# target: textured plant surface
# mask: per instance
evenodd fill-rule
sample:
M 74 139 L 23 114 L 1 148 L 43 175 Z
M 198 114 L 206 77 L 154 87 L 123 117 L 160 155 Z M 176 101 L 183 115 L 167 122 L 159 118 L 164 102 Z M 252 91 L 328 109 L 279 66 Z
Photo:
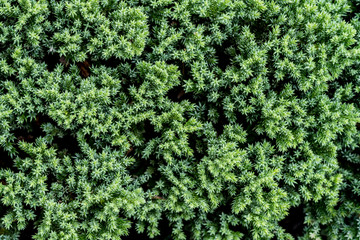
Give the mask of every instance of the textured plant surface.
M 360 46 L 360 2 L 343 0 L 121 0 L 0 0 L 0 208 L 0 239 L 171 239 L 218 240 L 253 239 L 360 239 Z

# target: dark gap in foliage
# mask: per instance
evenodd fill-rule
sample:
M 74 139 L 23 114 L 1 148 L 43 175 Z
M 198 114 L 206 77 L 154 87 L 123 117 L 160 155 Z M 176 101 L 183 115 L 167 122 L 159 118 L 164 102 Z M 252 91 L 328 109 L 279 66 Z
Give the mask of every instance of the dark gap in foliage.
M 34 143 L 37 138 L 45 135 L 41 128 L 41 125 L 46 122 L 51 122 L 54 124 L 55 122 L 47 116 L 42 114 L 38 114 L 35 119 L 31 122 L 25 124 L 19 128 L 14 130 L 13 133 L 16 138 L 16 143 L 15 147 L 17 151 L 19 154 L 17 155 L 21 158 L 23 158 L 27 157 L 27 154 L 20 149 L 17 144 L 22 141 L 28 142 L 30 143 Z
M 267 186 L 263 186 L 262 189 L 262 191 L 268 194 L 271 192 L 271 189 L 268 187 Z
M 52 71 L 55 69 L 56 65 L 60 63 L 60 55 L 58 53 L 54 52 L 50 53 L 49 51 L 44 57 L 44 60 L 47 66 L 47 70 L 51 72 Z
M 201 141 L 196 135 L 196 133 L 192 133 L 188 135 L 188 140 L 189 146 L 193 151 L 193 157 L 198 161 L 200 161 L 203 157 L 204 156 L 202 152 L 203 152 L 201 146 L 205 145 Z
M 327 85 L 329 86 L 327 91 L 326 94 L 330 99 L 333 99 L 335 96 L 336 91 L 340 88 L 341 88 L 341 84 L 340 86 L 339 82 L 332 82 Z
M 44 122 L 45 123 L 49 122 L 56 125 L 56 122 L 46 115 L 40 114 L 38 114 L 35 119 L 31 122 L 23 125 L 22 127 L 15 130 L 14 134 L 18 141 L 35 142 L 36 138 L 41 137 L 39 136 L 44 136 L 44 132 L 42 131 L 41 126 Z
M 183 220 L 184 228 L 183 226 L 183 231 L 186 237 L 186 239 L 191 239 L 192 234 L 193 236 L 191 225 L 193 223 L 192 221 L 194 220 L 190 219 L 192 220 Z
M 90 69 L 91 63 L 89 60 L 85 60 L 84 62 L 80 62 L 76 63 L 80 71 L 80 74 L 82 78 L 86 78 L 89 77 L 90 73 Z
M 129 174 L 134 178 L 138 178 L 138 177 L 143 175 L 146 171 L 149 165 L 149 162 L 146 160 L 142 159 L 142 161 L 137 161 L 132 164 L 128 169 Z M 146 190 L 146 188 L 147 187 L 143 186 L 143 189 Z
M 57 126 L 57 125 L 56 121 L 55 121 L 47 115 L 41 114 L 41 113 L 37 115 L 35 120 L 36 130 L 37 131 L 41 131 L 42 133 L 41 125 L 44 123 L 51 123 L 53 125 Z
M 360 174 L 360 168 L 359 163 L 356 163 L 348 161 L 344 159 L 339 158 L 339 162 L 341 167 L 344 169 L 350 170 L 355 174 Z
M 4 240 L 8 239 L 5 237 L 9 236 L 14 235 L 15 231 L 13 230 L 7 230 L 4 226 L 3 224 L 1 228 L 0 226 L 0 236 L 3 236 L 3 238 L 0 237 L 0 239 L 4 239 Z M 0 216 L 3 217 L 11 208 L 12 207 L 3 206 L 5 205 L 0 205 Z M 19 234 L 15 235 L 18 236 L 18 235 Z M 9 239 L 11 239 L 10 237 Z
M 290 208 L 288 215 L 284 219 L 279 222 L 279 225 L 286 230 L 286 232 L 291 234 L 295 238 L 300 236 L 303 235 L 303 231 L 305 226 L 304 224 L 305 218 L 304 208 L 303 204 L 299 205 L 300 206 Z
M 129 174 L 135 179 L 139 177 L 144 175 L 145 173 L 150 172 L 151 174 L 150 178 L 145 182 L 141 184 L 142 189 L 146 192 L 147 191 L 153 189 L 161 178 L 162 177 L 159 171 L 157 170 L 158 166 L 154 160 L 143 159 L 141 158 L 133 164 L 128 169 Z M 153 196 L 152 200 L 153 199 L 163 199 L 163 196 Z M 154 159 L 158 160 L 155 155 L 153 155 L 153 154 L 149 156 L 150 159 Z
M 271 90 L 268 91 L 273 92 L 279 95 L 284 89 L 285 83 L 291 83 L 293 82 L 290 76 L 286 73 L 283 80 L 278 80 L 274 78 L 272 74 L 271 77 L 271 81 L 269 83 L 271 86 Z M 294 87 L 296 86 L 295 84 L 291 84 L 291 85 L 295 91 Z M 299 96 L 301 95 L 296 95 Z
M 52 144 L 56 146 L 60 153 L 62 152 L 63 154 L 70 153 L 75 153 L 80 151 L 80 148 L 75 137 L 71 133 L 66 131 L 65 135 L 64 137 L 54 136 L 53 141 L 52 139 Z M 43 134 L 41 127 L 41 125 L 45 123 L 49 123 L 58 128 L 60 128 L 57 123 L 53 119 L 46 115 L 40 114 L 36 117 L 35 123 L 36 125 L 35 129 L 38 134 Z
M 232 215 L 232 206 L 230 203 L 231 200 L 225 200 L 225 202 L 216 209 L 216 211 L 210 214 L 208 214 L 208 219 L 213 221 L 216 222 L 220 222 L 220 218 L 222 213 L 226 214 L 227 215 Z M 231 231 L 243 233 L 246 239 L 251 239 L 251 236 L 249 231 L 245 226 L 240 223 L 239 224 L 234 226 L 234 225 L 229 224 L 228 226 Z
M 164 214 L 159 222 L 159 223 L 158 227 L 160 231 L 160 235 L 155 239 L 159 240 L 169 240 L 173 239 L 171 237 L 172 229 L 171 224 L 167 218 Z
M 151 239 L 155 240 L 171 240 L 172 238 L 171 234 L 172 232 L 172 228 L 169 226 L 171 225 L 169 221 L 163 216 L 159 222 L 158 228 L 160 232 L 160 235 L 157 236 Z M 145 233 L 147 232 L 146 229 L 144 233 L 138 233 L 136 230 L 135 226 L 134 225 L 131 229 L 130 227 L 129 234 L 126 236 L 122 236 L 121 239 L 126 240 L 132 240 L 145 239 L 149 239 L 148 235 Z
M 269 32 L 269 23 L 266 21 L 262 19 L 259 19 L 259 20 L 251 22 L 251 34 L 252 32 L 255 36 L 256 42 L 260 44 L 261 44 L 268 40 Z
M 351 225 L 353 221 L 352 216 L 350 217 L 345 217 L 344 219 L 344 223 L 349 226 L 350 225 Z
M 26 127 L 20 128 L 17 129 L 13 132 L 17 140 L 17 143 L 21 141 L 29 142 L 31 143 L 35 142 L 36 137 L 38 137 L 37 134 L 33 134 L 35 133 L 35 129 L 29 128 L 27 125 Z
M 337 206 L 334 206 L 335 211 L 336 210 L 340 210 L 339 209 L 342 204 L 342 201 L 338 201 L 336 205 Z
M 64 66 L 63 72 L 65 73 L 68 72 L 70 66 L 70 62 L 64 56 L 60 56 L 60 54 L 56 52 L 53 52 L 52 48 L 51 51 L 47 52 L 43 58 L 43 60 L 45 63 L 47 67 L 47 70 L 50 72 L 54 71 L 54 70 L 58 64 L 60 64 Z
M 24 158 L 28 157 L 28 154 L 26 153 L 22 150 L 16 145 L 15 144 L 16 153 L 17 151 L 17 156 L 22 159 L 26 159 Z M 18 171 L 17 169 L 13 169 L 13 171 L 18 172 Z
M 150 172 L 151 174 L 150 178 L 145 182 L 141 184 L 142 189 L 146 192 L 147 191 L 153 189 L 161 178 L 162 177 L 159 171 L 157 170 L 158 166 L 154 161 L 154 160 L 141 159 L 141 160 L 136 161 L 128 170 L 131 176 L 135 178 L 142 176 L 147 172 Z M 153 196 L 154 198 L 152 199 L 161 199 L 164 197 L 160 196 Z M 150 155 L 150 159 L 154 159 L 158 160 L 155 155 Z
M 1 84 L 0 87 L 0 94 L 3 95 L 7 94 L 9 93 L 9 89 L 4 87 L 4 83 L 7 82 L 13 82 L 16 86 L 16 82 L 19 82 L 18 77 L 17 79 L 18 73 L 16 72 L 17 73 L 13 74 L 7 73 L 9 74 L 0 73 L 0 79 L 3 79 Z M 8 64 L 10 65 L 9 62 Z M 1 53 L 1 49 L 0 51 Z
M 356 149 L 351 150 L 347 150 L 346 154 L 349 156 L 351 156 L 350 160 L 351 162 L 360 164 L 360 148 L 358 147 L 354 148 Z M 360 124 L 357 124 L 356 127 L 359 128 L 360 126 Z M 359 166 L 360 168 L 360 165 Z
M 181 86 L 177 86 L 168 91 L 167 96 L 170 99 L 174 102 L 179 102 L 183 100 L 185 100 L 194 101 L 192 95 L 192 93 L 186 93 L 183 87 Z
M 235 111 L 236 121 L 236 123 L 240 124 L 244 129 L 248 128 L 250 125 L 247 120 L 247 116 L 243 114 L 238 111 Z
M 143 175 L 150 167 L 151 169 L 153 164 L 149 160 L 143 159 L 139 159 L 129 168 L 129 172 L 132 176 L 137 177 Z M 146 143 L 150 141 L 150 140 L 161 136 L 161 134 L 155 131 L 154 127 L 151 123 L 150 120 L 146 120 L 140 124 L 140 125 L 136 127 L 139 129 L 143 129 L 142 134 L 143 139 L 144 143 Z M 146 183 L 142 186 L 145 191 L 155 185 L 155 181 L 156 181 L 160 178 L 160 174 L 159 176 L 154 176 L 159 174 L 156 170 L 152 175 L 151 179 Z M 142 150 L 136 149 L 131 150 L 131 147 L 126 154 L 127 154 L 128 157 L 135 157 L 136 153 Z M 156 156 L 151 155 L 149 158 L 152 159 L 156 159 Z M 150 183 L 152 182 L 153 184 Z
M 174 65 L 177 66 L 179 71 L 180 71 L 181 75 L 181 79 L 190 79 L 192 77 L 191 74 L 191 66 L 189 66 L 183 62 L 179 60 L 178 60 L 171 59 L 166 62 L 170 65 Z M 184 84 L 183 80 L 182 83 L 183 84 Z
M 91 136 L 87 135 L 85 137 L 85 141 L 90 147 L 91 148 L 97 151 L 103 152 L 102 151 L 105 146 L 103 145 L 105 144 L 102 140 L 98 138 L 96 139 Z M 67 148 L 65 148 L 65 154 L 70 153 L 77 153 L 82 152 L 82 151 L 75 136 L 76 135 L 72 135 L 72 137 L 77 144 L 77 149 L 69 152 Z M 115 151 L 115 149 L 117 150 L 119 148 L 114 148 Z
M 232 214 L 232 206 L 231 202 L 232 200 L 227 197 L 226 198 L 226 199 L 221 202 L 219 207 L 213 212 L 207 215 L 210 217 L 208 218 L 215 221 L 219 219 L 222 213 L 223 214 Z
M 73 192 L 70 192 L 68 193 L 69 201 L 72 201 L 76 199 L 77 198 L 77 194 Z
M 290 84 L 294 92 L 294 95 L 299 97 L 303 97 L 304 93 L 301 91 L 299 91 L 298 84 L 295 79 L 292 78 L 289 73 L 285 73 L 282 80 L 276 79 L 275 77 L 275 73 L 279 71 L 273 66 L 276 66 L 276 61 L 274 61 L 273 56 L 275 55 L 275 51 L 272 49 L 270 49 L 267 54 L 268 58 L 267 59 L 266 66 L 265 66 L 268 71 L 266 75 L 268 82 L 271 87 L 265 92 L 269 94 L 273 92 L 277 94 L 280 94 L 284 89 L 286 83 Z
M 170 27 L 175 28 L 177 31 L 180 27 L 180 25 L 179 21 L 170 17 L 166 20 L 168 20 L 168 25 L 169 23 Z
M 149 21 L 149 34 L 147 40 L 146 38 L 146 43 L 142 54 L 144 57 L 143 59 L 147 61 L 156 61 L 153 56 L 153 46 L 158 44 L 154 44 L 155 35 L 154 34 L 154 27 L 157 26 L 153 23 Z
M 153 189 L 155 187 L 159 180 L 161 180 L 165 182 L 167 182 L 167 180 L 166 179 L 162 179 L 162 175 L 160 173 L 156 168 L 158 167 L 156 166 L 150 166 L 149 169 L 153 169 L 153 173 L 151 174 L 151 178 L 146 182 L 148 183 L 143 184 L 142 188 L 143 186 L 144 191 Z M 153 196 L 153 199 L 163 199 L 163 196 Z M 150 164 L 152 165 L 156 164 L 154 163 Z
M 350 170 L 355 174 L 360 174 L 360 152 L 359 148 L 357 148 L 353 150 L 345 149 L 343 150 L 339 153 L 337 158 L 340 166 L 343 169 Z
M 77 141 L 76 137 L 69 133 L 64 136 L 65 137 L 60 137 L 58 136 L 54 137 L 53 144 L 55 144 L 57 147 L 59 151 L 64 151 L 64 153 L 74 154 L 80 152 L 80 150 L 81 150 Z
M 228 215 L 232 215 L 232 209 L 231 198 L 225 196 L 225 199 L 223 199 L 219 206 L 213 211 L 207 214 L 209 220 L 215 222 L 220 222 L 221 215 L 223 214 Z M 213 176 L 209 174 L 207 177 L 208 179 L 212 179 L 213 177 Z
M 110 67 L 111 68 L 115 68 L 124 63 L 124 61 L 120 59 L 113 56 L 106 60 L 102 59 L 98 60 L 99 61 L 94 62 L 94 65 Z
M 127 151 L 125 155 L 128 157 L 132 157 L 136 154 L 135 153 L 133 146 L 131 145 L 129 149 Z
M 358 9 L 360 9 L 360 2 L 358 1 L 356 1 L 352 0 L 347 2 L 350 7 L 351 10 L 349 11 L 347 11 L 346 15 L 343 16 L 343 19 L 348 23 L 350 23 L 352 19 L 353 19 L 357 16 L 359 11 Z
M 0 169 L 9 169 L 13 171 L 17 170 L 16 169 L 14 165 L 14 161 L 9 154 L 9 153 L 2 148 L 0 148 L 0 155 L 1 159 L 0 164 Z M 4 182 L 1 183 L 4 184 Z
M 178 65 L 182 75 L 182 79 L 190 79 L 192 78 L 191 71 L 191 66 L 189 66 L 182 62 L 181 61 Z
M 241 224 L 238 224 L 234 226 L 230 224 L 229 223 L 229 228 L 231 231 L 238 232 L 239 232 L 245 235 L 244 239 L 251 239 L 251 237 L 249 233 L 249 230 Z
M 191 18 L 191 22 L 195 24 L 196 25 L 207 25 L 212 21 L 208 18 L 210 17 L 200 17 L 200 16 L 196 14 L 192 14 L 190 18 Z
M 130 94 L 129 91 L 130 87 L 132 87 L 139 88 L 142 83 L 143 83 L 143 79 L 139 80 L 138 75 L 139 74 L 138 70 L 136 66 L 137 65 L 135 60 L 130 60 L 132 61 L 124 61 L 120 63 L 117 65 L 116 70 L 119 74 L 119 78 L 121 78 L 122 91 L 121 92 L 128 98 L 130 98 Z M 133 101 L 129 100 L 128 102 L 130 103 Z
M 225 113 L 223 109 L 224 108 L 218 108 L 219 118 L 214 122 L 213 123 L 214 128 L 218 135 L 219 136 L 223 133 L 224 127 L 225 125 L 229 124 L 229 120 L 226 118 Z
M 37 229 L 34 224 L 34 221 L 29 221 L 29 222 L 24 230 L 23 229 L 20 233 L 19 239 L 24 240 L 31 240 L 33 235 L 37 234 L 36 233 L 36 229 Z M 41 214 L 36 214 L 36 216 L 38 216 Z
M 238 111 L 235 111 L 236 121 L 236 123 L 240 125 L 248 134 L 246 137 L 247 140 L 246 143 L 249 143 L 248 138 L 248 137 L 251 138 L 251 133 L 256 131 L 252 131 L 253 125 L 254 124 L 250 124 L 247 120 L 248 118 L 247 116 L 243 114 Z M 252 143 L 251 141 L 250 143 Z
M 166 6 L 159 6 L 156 8 L 150 8 L 147 12 L 146 10 L 146 15 L 150 16 L 148 17 L 151 28 L 150 29 L 154 28 L 153 27 L 153 25 L 157 26 L 159 21 L 160 22 L 163 18 L 165 14 L 166 9 L 170 9 L 171 12 L 175 11 L 174 10 L 175 3 L 168 3 L 168 5 Z M 152 37 L 151 39 L 153 39 Z
M 53 174 L 49 173 L 45 176 L 47 176 L 47 178 L 45 182 L 47 186 L 48 191 L 50 189 L 51 189 L 52 182 L 53 183 L 57 182 L 57 179 Z
M 222 46 L 215 46 L 216 55 L 218 60 L 218 65 L 222 71 L 225 71 L 227 67 L 227 66 L 231 65 L 231 56 L 229 56 L 226 52 L 226 48 L 232 43 L 228 40 L 226 40 L 223 44 Z
M 359 162 L 360 160 L 360 156 L 359 154 L 355 154 L 349 150 L 344 152 L 340 152 L 340 154 L 338 154 L 338 161 L 341 169 L 342 169 L 348 172 L 351 172 L 355 178 L 360 175 L 360 164 L 354 159 L 358 159 Z M 341 190 L 342 194 L 342 195 L 346 197 L 346 199 L 358 199 L 359 197 L 359 191 L 354 189 L 356 189 L 356 184 L 352 180 L 345 177 L 344 182 L 345 183 L 343 183 L 345 187 Z M 339 201 L 335 207 L 334 206 L 335 210 L 338 210 L 343 202 Z
M 138 233 L 136 230 L 135 225 L 134 223 L 130 229 L 129 228 L 128 235 L 126 236 L 122 236 L 121 239 L 124 240 L 133 240 L 144 239 L 148 239 L 148 237 L 146 233 L 146 231 L 143 233 Z
M 155 131 L 154 127 L 151 123 L 150 120 L 145 120 L 143 123 L 143 127 L 144 131 L 143 135 L 145 142 L 147 142 L 152 139 L 161 136 L 161 134 Z

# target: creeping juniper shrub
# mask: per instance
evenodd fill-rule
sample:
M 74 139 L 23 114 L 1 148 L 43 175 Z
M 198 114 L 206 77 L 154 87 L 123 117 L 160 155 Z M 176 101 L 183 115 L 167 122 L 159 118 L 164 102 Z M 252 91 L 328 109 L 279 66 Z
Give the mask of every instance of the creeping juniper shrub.
M 2 159 L 0 163 L 0 239 L 184 239 L 360 239 L 360 101 L 360 27 L 359 0 L 293 0 L 179 0 L 65 0 L 0 0 L 0 150 Z

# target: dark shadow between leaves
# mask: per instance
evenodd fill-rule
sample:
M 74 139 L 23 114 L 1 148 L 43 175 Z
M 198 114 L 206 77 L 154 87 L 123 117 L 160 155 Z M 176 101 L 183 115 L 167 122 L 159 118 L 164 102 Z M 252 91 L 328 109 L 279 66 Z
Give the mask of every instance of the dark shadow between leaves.
M 298 206 L 290 208 L 289 214 L 283 220 L 279 222 L 279 225 L 286 230 L 286 232 L 291 234 L 294 238 L 296 238 L 303 235 L 303 231 L 305 226 L 304 224 L 305 218 L 304 207 L 302 204 Z

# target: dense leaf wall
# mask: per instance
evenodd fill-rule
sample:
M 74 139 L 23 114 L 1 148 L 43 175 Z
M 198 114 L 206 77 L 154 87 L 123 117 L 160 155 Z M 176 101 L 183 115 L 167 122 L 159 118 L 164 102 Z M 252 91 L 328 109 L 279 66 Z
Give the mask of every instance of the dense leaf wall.
M 360 88 L 360 49 L 358 45 L 360 27 L 358 1 L 334 0 L 283 0 L 279 1 L 257 0 L 128 0 L 65 0 L 0 0 L 0 143 L 2 158 L 0 167 L 1 233 L 5 238 L 24 239 L 195 239 L 360 239 L 360 174 L 359 130 L 360 126 L 359 96 Z

